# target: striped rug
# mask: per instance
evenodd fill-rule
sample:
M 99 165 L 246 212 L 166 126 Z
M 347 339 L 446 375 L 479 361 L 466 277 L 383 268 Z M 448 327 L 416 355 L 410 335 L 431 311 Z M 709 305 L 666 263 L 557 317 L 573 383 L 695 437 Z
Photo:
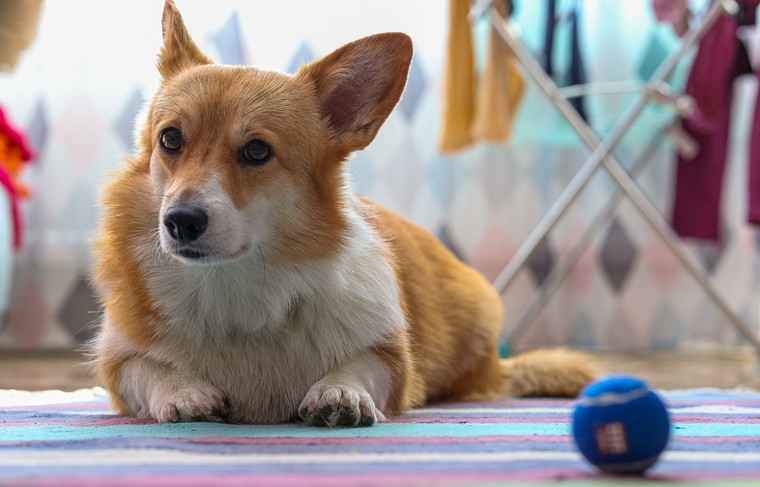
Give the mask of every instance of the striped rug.
M 101 389 L 69 393 L 0 391 L 0 485 L 83 486 L 121 485 L 143 487 L 153 485 L 188 486 L 224 485 L 228 486 L 293 485 L 316 486 L 365 485 L 498 485 L 509 482 L 549 483 L 560 480 L 567 485 L 614 484 L 620 479 L 601 475 L 578 454 L 569 433 L 569 419 L 573 402 L 562 400 L 515 399 L 473 403 L 443 404 L 419 409 L 370 428 L 328 429 L 296 425 L 257 426 L 199 423 L 159 425 L 150 421 L 114 416 Z M 664 393 L 673 421 L 672 440 L 658 464 L 646 474 L 649 481 L 702 481 L 718 485 L 760 485 L 760 393 L 748 391 L 691 390 Z

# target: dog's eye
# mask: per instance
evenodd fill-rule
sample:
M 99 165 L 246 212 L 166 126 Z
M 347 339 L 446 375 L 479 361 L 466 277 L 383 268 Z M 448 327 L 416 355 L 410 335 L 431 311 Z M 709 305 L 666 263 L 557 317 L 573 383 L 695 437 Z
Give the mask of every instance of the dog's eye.
M 254 139 L 247 144 L 240 152 L 240 162 L 250 164 L 254 164 L 258 165 L 266 163 L 271 158 L 272 154 L 270 146 L 265 142 L 259 139 Z
M 169 153 L 175 153 L 182 149 L 184 143 L 182 134 L 178 128 L 170 127 L 165 129 L 160 133 L 159 142 L 162 148 Z

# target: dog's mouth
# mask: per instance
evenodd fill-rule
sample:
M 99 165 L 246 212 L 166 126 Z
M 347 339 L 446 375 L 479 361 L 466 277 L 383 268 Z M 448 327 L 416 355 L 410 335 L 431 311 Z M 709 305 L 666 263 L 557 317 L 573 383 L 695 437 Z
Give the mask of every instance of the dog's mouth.
M 206 259 L 204 258 L 210 257 L 208 253 L 196 249 L 190 248 L 179 248 L 175 253 L 180 256 L 186 259 L 195 260 Z
M 237 260 L 243 256 L 248 252 L 248 246 L 244 246 L 232 255 L 222 255 L 216 252 L 190 247 L 183 246 L 169 251 L 172 256 L 186 263 L 197 264 L 210 264 L 219 263 Z

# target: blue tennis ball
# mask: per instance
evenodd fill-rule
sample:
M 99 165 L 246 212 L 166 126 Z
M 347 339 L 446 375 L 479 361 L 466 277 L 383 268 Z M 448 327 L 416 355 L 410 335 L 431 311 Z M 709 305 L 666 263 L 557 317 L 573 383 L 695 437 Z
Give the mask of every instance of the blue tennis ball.
M 574 409 L 572 421 L 573 436 L 578 447 L 587 460 L 606 473 L 627 474 L 641 474 L 655 463 L 667 445 L 670 433 L 670 422 L 667 410 L 661 398 L 641 380 L 630 376 L 610 376 L 590 384 L 582 391 Z

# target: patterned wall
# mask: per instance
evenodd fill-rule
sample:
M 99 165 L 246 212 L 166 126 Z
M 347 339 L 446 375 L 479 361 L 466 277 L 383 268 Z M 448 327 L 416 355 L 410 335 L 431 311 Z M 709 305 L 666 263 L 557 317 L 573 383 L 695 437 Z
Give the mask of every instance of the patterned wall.
M 302 62 L 326 54 L 343 43 L 377 31 L 402 30 L 414 37 L 416 52 L 404 98 L 370 147 L 355 156 L 350 165 L 356 190 L 424 225 L 491 279 L 497 275 L 589 154 L 536 87 L 530 85 L 520 108 L 515 135 L 508 145 L 479 144 L 456 155 L 443 155 L 436 151 L 447 18 L 447 2 L 355 2 L 340 0 L 293 2 L 214 2 L 213 9 L 199 2 L 177 1 L 192 34 L 204 50 L 223 63 L 250 63 L 263 68 L 292 71 Z M 97 220 L 97 190 L 106 175 L 130 149 L 133 120 L 158 81 L 153 63 L 160 44 L 160 1 L 107 3 L 90 0 L 73 0 L 47 3 L 38 40 L 12 75 L 0 76 L 0 101 L 29 133 L 41 157 L 26 174 L 25 180 L 35 188 L 35 195 L 26 203 L 27 243 L 15 259 L 8 309 L 0 333 L 0 348 L 75 347 L 93 334 L 97 311 L 87 279 L 89 257 L 87 242 Z M 578 264 L 523 338 L 524 346 L 568 344 L 592 348 L 670 348 L 700 344 L 731 346 L 741 341 L 628 202 L 624 202 L 582 255 Z M 751 81 L 739 84 L 733 145 L 724 204 L 726 239 L 718 244 L 691 242 L 686 245 L 703 262 L 733 307 L 758 327 L 759 240 L 754 229 L 743 224 L 747 122 L 750 116 L 741 101 L 755 92 Z M 589 77 L 595 81 L 635 79 L 658 56 L 671 50 L 676 41 L 665 27 L 654 25 L 647 1 L 587 0 L 584 39 Z M 615 188 L 600 172 L 504 296 L 511 315 L 505 325 L 508 329 L 552 267 L 561 261 Z M 666 140 L 638 180 L 661 212 L 669 211 L 673 145 Z M 664 110 L 648 109 L 615 154 L 629 165 L 669 119 Z M 588 100 L 595 130 L 605 134 L 635 95 L 626 94 Z M 517 18 L 528 46 L 535 50 L 542 32 L 540 2 L 520 2 Z M 482 44 L 485 32 L 481 26 L 476 33 Z

